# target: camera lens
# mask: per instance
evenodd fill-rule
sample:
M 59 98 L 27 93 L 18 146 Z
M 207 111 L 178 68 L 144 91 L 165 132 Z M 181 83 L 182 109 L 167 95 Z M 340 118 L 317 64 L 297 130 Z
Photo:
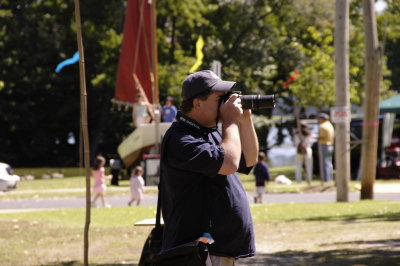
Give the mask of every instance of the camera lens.
M 241 98 L 242 106 L 243 109 L 257 109 L 270 108 L 274 108 L 275 106 L 275 95 L 241 95 L 240 98 Z

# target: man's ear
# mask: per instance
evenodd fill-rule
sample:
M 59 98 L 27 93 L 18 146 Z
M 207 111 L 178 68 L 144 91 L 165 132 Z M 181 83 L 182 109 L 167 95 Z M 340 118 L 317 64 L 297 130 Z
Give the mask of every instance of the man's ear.
M 196 97 L 193 101 L 193 109 L 196 109 L 194 110 L 199 111 L 201 107 L 201 100 L 197 98 Z

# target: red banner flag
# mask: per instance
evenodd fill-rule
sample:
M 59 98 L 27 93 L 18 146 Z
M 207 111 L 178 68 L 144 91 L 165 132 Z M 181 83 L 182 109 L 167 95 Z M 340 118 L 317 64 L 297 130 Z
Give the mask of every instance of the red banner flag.
M 151 6 L 147 0 L 129 0 L 127 4 L 124 26 L 124 34 L 119 62 L 115 92 L 115 102 L 132 103 L 136 102 L 136 96 L 140 91 L 140 86 L 137 86 L 134 77 L 135 74 L 150 103 L 152 100 L 152 86 L 151 82 L 152 66 L 152 47 Z

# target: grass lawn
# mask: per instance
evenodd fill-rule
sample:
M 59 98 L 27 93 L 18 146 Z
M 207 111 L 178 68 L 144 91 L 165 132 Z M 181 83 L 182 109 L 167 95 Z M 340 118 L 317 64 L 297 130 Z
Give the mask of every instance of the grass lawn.
M 36 180 L 24 181 L 20 182 L 18 189 L 4 193 L 0 193 L 0 200 L 10 199 L 31 198 L 60 197 L 85 197 L 84 191 L 86 183 L 83 169 L 75 168 L 64 168 L 65 178 L 59 179 L 40 179 L 38 174 L 48 172 L 52 174 L 60 170 L 57 168 L 18 168 L 14 170 L 16 174 L 21 175 L 28 173 L 35 173 Z M 297 193 L 302 192 L 304 193 L 330 190 L 335 189 L 332 184 L 324 183 L 323 186 L 317 176 L 315 176 L 310 187 L 304 182 L 298 184 L 294 182 L 290 185 L 279 184 L 272 182 L 266 185 L 267 193 Z M 118 187 L 112 186 L 108 186 L 107 191 L 107 195 L 129 195 L 129 180 L 120 180 Z M 295 167 L 283 167 L 281 168 L 274 168 L 270 169 L 272 179 L 278 175 L 283 174 L 293 181 L 294 177 Z M 242 183 L 245 189 L 255 191 L 254 175 L 250 174 L 248 175 L 240 175 Z M 350 181 L 350 190 L 353 191 L 359 190 L 360 185 L 360 181 Z M 145 193 L 157 193 L 157 186 L 151 186 L 147 188 Z M 399 183 L 399 180 L 377 180 L 376 183 Z
M 257 256 L 239 260 L 236 265 L 400 265 L 400 206 L 398 202 L 390 201 L 362 201 L 350 203 L 301 204 L 296 203 L 286 204 L 264 204 L 251 206 L 256 236 Z M 62 209 L 55 210 L 9 213 L 0 213 L 0 265 L 81 265 L 83 260 L 83 233 L 85 214 L 85 209 Z M 91 265 L 137 265 L 143 244 L 152 227 L 146 226 L 132 226 L 135 222 L 155 216 L 155 206 L 142 206 L 133 208 L 124 207 L 105 209 L 91 209 L 90 250 L 89 256 Z M 85 178 L 78 168 L 64 169 L 65 179 L 37 179 L 30 181 L 22 181 L 18 189 L 0 194 L 0 200 L 10 200 L 22 198 L 85 196 Z M 268 193 L 292 193 L 334 189 L 331 184 L 322 185 L 316 177 L 310 187 L 306 183 L 286 185 L 270 182 L 267 186 Z M 121 194 L 129 195 L 129 180 L 122 180 L 119 187 L 109 186 L 106 195 Z M 295 167 L 270 169 L 272 178 L 281 173 L 293 180 Z M 240 175 L 245 190 L 255 190 L 254 175 Z M 399 180 L 379 180 L 375 183 L 399 183 Z M 157 187 L 147 187 L 146 193 L 157 193 Z M 23 171 L 31 173 L 30 169 L 15 169 L 16 173 L 22 175 Z M 351 181 L 351 190 L 357 189 L 358 181 Z M 36 171 L 44 172 L 44 168 Z M 56 172 L 58 168 L 49 171 Z
M 400 257 L 400 206 L 398 202 L 378 201 L 361 201 L 352 203 L 296 204 L 272 204 L 252 205 L 251 209 L 255 225 L 257 257 L 239 260 L 236 265 L 399 265 Z M 1 265 L 81 265 L 83 260 L 83 231 L 85 215 L 85 209 L 59 210 L 11 213 L 0 213 L 0 257 Z M 135 222 L 155 216 L 155 207 L 141 206 L 133 208 L 126 207 L 105 209 L 92 209 L 90 232 L 90 246 L 89 257 L 90 265 L 137 265 L 143 244 L 152 227 L 146 226 L 132 226 Z

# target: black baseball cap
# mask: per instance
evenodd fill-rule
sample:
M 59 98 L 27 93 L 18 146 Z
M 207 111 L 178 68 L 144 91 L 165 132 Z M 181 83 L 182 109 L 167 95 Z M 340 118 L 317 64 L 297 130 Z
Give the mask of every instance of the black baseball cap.
M 204 70 L 202 71 L 195 72 L 186 77 L 183 83 L 181 96 L 183 100 L 187 100 L 193 98 L 198 95 L 206 91 L 221 92 L 226 92 L 232 89 L 236 84 L 236 82 L 230 81 L 224 81 L 213 72 L 209 70 Z

